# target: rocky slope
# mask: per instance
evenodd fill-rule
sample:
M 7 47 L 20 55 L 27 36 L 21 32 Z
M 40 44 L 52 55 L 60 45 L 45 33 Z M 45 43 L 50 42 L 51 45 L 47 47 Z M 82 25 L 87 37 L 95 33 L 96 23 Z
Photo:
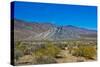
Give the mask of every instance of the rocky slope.
M 64 40 L 75 39 L 79 39 L 84 37 L 91 38 L 96 38 L 97 34 L 97 31 L 93 30 L 90 30 L 82 28 L 76 27 L 71 25 L 63 26 L 57 26 L 53 24 L 47 22 L 47 23 L 32 22 L 27 22 L 19 20 L 16 20 L 15 18 L 14 23 L 14 39 L 17 40 L 32 40 L 30 41 L 35 40 Z

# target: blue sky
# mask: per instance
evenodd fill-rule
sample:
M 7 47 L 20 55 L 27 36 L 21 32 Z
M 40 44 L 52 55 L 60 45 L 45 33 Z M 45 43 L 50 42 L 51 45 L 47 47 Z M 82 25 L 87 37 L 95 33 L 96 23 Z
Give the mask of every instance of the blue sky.
M 96 30 L 97 28 L 97 7 L 95 6 L 83 6 L 75 5 L 71 5 L 59 4 L 61 5 L 56 4 L 40 3 L 23 2 L 17 2 L 19 1 L 15 2 L 14 3 L 14 18 L 30 22 L 34 22 L 35 20 L 35 22 L 46 23 L 46 22 L 48 23 L 52 23 L 60 26 L 71 25 L 84 28 L 92 29 Z

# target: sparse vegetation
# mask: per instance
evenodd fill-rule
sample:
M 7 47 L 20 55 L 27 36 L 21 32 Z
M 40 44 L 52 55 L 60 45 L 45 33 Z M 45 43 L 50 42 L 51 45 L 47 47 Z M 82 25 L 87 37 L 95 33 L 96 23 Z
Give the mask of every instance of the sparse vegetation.
M 44 43 L 43 41 L 38 43 L 39 42 L 33 42 L 35 41 L 31 42 L 23 42 L 19 41 L 15 43 L 15 58 L 16 62 L 14 63 L 19 64 L 44 64 L 57 63 L 58 61 L 56 60 L 61 59 L 65 60 L 65 62 L 67 62 L 65 58 L 69 58 L 67 57 L 69 56 L 70 59 L 67 60 L 69 61 L 81 61 L 79 62 L 90 59 L 93 60 L 97 59 L 96 58 L 96 52 L 97 48 L 96 46 L 96 42 L 92 41 L 84 41 L 86 42 L 82 41 L 71 41 L 59 42 L 55 42 L 47 41 L 47 39 Z M 73 60 L 73 58 L 79 58 L 76 60 L 75 59 Z M 72 55 L 72 58 L 70 58 L 71 57 Z M 68 55 L 67 54 L 68 52 Z M 58 57 L 60 58 L 57 58 Z M 81 58 L 83 59 L 80 59 Z

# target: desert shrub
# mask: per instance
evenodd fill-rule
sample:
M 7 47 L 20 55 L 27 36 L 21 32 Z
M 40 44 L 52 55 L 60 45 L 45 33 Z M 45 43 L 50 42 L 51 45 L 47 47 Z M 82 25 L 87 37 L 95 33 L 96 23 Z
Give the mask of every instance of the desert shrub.
M 17 61 L 19 58 L 20 57 L 24 56 L 23 52 L 19 50 L 15 50 L 14 53 L 14 57 Z
M 15 51 L 19 50 L 20 51 L 24 53 L 26 56 L 26 54 L 30 54 L 31 50 L 31 46 L 28 44 L 26 44 L 22 42 L 17 42 L 15 46 Z
M 25 55 L 25 54 L 29 54 L 30 52 L 27 46 L 22 43 L 22 42 L 19 41 L 15 43 L 14 54 L 14 58 L 17 60 L 21 57 Z
M 60 50 L 61 49 L 56 46 L 52 44 L 48 43 L 49 44 L 46 44 L 45 48 L 41 48 L 34 52 L 33 51 L 33 55 L 35 55 L 39 57 L 46 55 L 47 56 L 56 56 L 57 52 L 58 54 Z
M 60 48 L 56 46 L 51 43 L 47 43 L 44 47 L 39 49 L 32 53 L 32 56 L 36 58 L 36 63 L 34 64 L 41 64 L 48 63 L 46 64 L 51 63 L 56 63 L 55 58 L 56 55 L 60 52 Z
M 22 50 L 20 46 L 21 44 L 21 42 L 19 41 L 17 42 L 15 42 L 14 55 L 14 57 L 17 61 L 18 59 L 18 58 L 23 56 L 24 55 Z
M 33 64 L 48 64 L 53 63 L 57 63 L 55 58 L 53 57 L 46 56 L 42 56 L 42 57 L 37 58 L 35 63 Z
M 81 46 L 76 49 L 72 50 L 74 51 L 73 54 L 75 56 L 80 56 L 84 57 L 88 59 L 93 59 L 96 54 L 96 49 L 92 46 L 87 46 L 89 45 L 85 46 Z
M 27 64 L 31 64 L 34 63 L 35 62 L 35 58 L 32 57 L 32 55 L 25 55 L 21 57 L 16 61 L 16 66 L 17 64 L 20 65 L 18 64 L 22 65 L 25 64 L 23 65 Z M 33 61 L 34 59 L 34 62 Z

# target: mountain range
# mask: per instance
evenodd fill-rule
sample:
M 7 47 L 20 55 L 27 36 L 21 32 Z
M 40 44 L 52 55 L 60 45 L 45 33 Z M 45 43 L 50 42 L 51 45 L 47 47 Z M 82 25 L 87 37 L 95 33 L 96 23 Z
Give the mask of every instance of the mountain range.
M 70 25 L 62 26 L 58 26 L 54 24 L 50 23 L 46 22 L 48 23 L 44 22 L 46 23 L 32 22 L 28 22 L 16 19 L 15 19 L 11 21 L 14 21 L 14 39 L 15 41 L 22 40 L 26 40 L 30 41 L 35 40 L 54 40 L 52 41 L 57 40 L 67 40 L 82 39 L 95 39 L 97 36 L 97 31 L 95 30 L 91 30 L 84 28 L 82 28 Z

